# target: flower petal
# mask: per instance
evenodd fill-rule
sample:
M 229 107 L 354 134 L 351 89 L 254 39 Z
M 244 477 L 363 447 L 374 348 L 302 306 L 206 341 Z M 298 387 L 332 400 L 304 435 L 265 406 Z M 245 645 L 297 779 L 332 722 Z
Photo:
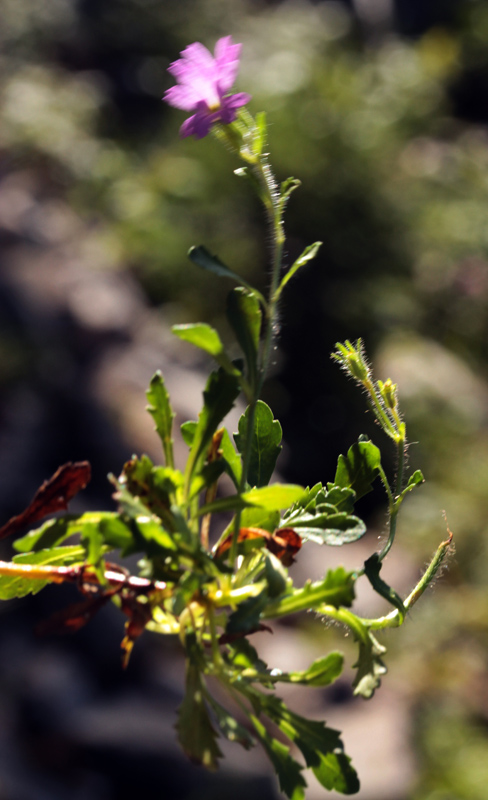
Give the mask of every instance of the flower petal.
M 242 44 L 233 44 L 231 35 L 218 40 L 215 47 L 215 64 L 218 77 L 218 81 L 219 87 L 222 93 L 229 91 L 234 84 L 239 66 L 239 60 Z

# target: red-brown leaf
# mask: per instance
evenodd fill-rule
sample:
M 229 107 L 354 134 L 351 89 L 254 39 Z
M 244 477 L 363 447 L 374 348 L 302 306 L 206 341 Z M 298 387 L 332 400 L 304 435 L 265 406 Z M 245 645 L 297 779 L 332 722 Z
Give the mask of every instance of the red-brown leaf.
M 293 563 L 295 555 L 301 547 L 302 543 L 301 537 L 291 528 L 282 528 L 277 530 L 272 534 L 263 529 L 257 528 L 241 528 L 239 532 L 238 542 L 250 539 L 256 539 L 261 538 L 265 540 L 265 545 L 285 566 L 289 566 Z M 232 535 L 229 535 L 219 544 L 214 554 L 218 558 L 230 549 L 232 541 Z
M 61 466 L 50 479 L 46 480 L 38 490 L 27 508 L 20 514 L 11 518 L 0 530 L 0 540 L 47 516 L 58 511 L 67 509 L 69 501 L 81 490 L 85 488 L 91 477 L 91 468 L 89 462 L 84 461 L 75 463 L 69 462 Z

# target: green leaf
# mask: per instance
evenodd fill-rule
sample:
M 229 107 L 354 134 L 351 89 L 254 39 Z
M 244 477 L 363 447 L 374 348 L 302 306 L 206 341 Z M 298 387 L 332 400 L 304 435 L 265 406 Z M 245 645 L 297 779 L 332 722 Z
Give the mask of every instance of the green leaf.
M 406 610 L 402 600 L 395 590 L 391 587 L 380 577 L 380 572 L 382 567 L 382 563 L 377 552 L 365 561 L 364 566 L 364 571 L 374 590 L 396 608 L 398 609 L 400 618 L 400 625 L 405 620 Z
M 227 646 L 229 651 L 229 658 L 234 666 L 241 670 L 251 670 L 265 673 L 267 669 L 266 663 L 259 658 L 256 650 L 251 644 L 247 638 L 244 637 L 237 639 Z
M 157 371 L 152 378 L 148 389 L 146 393 L 148 404 L 147 409 L 153 418 L 155 423 L 155 428 L 161 440 L 163 448 L 166 464 L 169 467 L 174 467 L 174 463 L 172 430 L 173 420 L 175 415 L 172 409 L 168 392 L 165 385 L 163 377 L 160 371 Z
M 277 458 L 282 448 L 280 444 L 282 437 L 282 429 L 279 421 L 273 419 L 272 411 L 264 401 L 258 400 L 256 405 L 254 419 L 254 429 L 252 438 L 248 472 L 248 481 L 251 486 L 267 486 L 275 468 Z M 238 430 L 234 437 L 238 449 L 242 454 L 247 438 L 247 434 L 250 411 L 249 405 L 245 412 L 239 419 Z
M 168 467 L 155 466 L 146 454 L 140 458 L 134 457 L 124 465 L 123 470 L 118 482 L 119 494 L 123 494 L 124 487 L 133 499 L 124 494 L 125 499 L 130 507 L 136 510 L 141 506 L 157 516 L 171 529 L 173 524 L 170 508 L 173 498 L 184 483 L 181 471 Z
M 318 483 L 313 490 L 307 490 L 300 502 L 284 514 L 282 523 L 297 529 L 303 540 L 310 540 L 320 544 L 339 546 L 357 540 L 366 532 L 366 526 L 362 520 L 350 513 L 353 508 L 355 493 L 351 488 L 337 486 L 329 483 L 326 490 Z
M 229 293 L 227 301 L 227 317 L 245 356 L 249 380 L 252 386 L 256 385 L 258 370 L 257 364 L 262 316 L 260 305 L 257 295 L 242 287 L 238 287 Z
M 246 492 L 242 493 L 243 500 L 250 505 L 261 506 L 269 511 L 280 510 L 288 507 L 299 500 L 305 490 L 301 486 L 292 484 L 284 484 L 276 483 L 272 485 L 254 488 Z
M 268 588 L 267 591 L 269 598 L 275 598 L 282 594 L 285 590 L 287 586 L 287 580 L 288 572 L 279 559 L 269 552 L 265 554 L 264 561 L 264 576 L 266 580 Z
M 276 772 L 278 777 L 281 790 L 292 800 L 304 800 L 305 796 L 304 789 L 306 783 L 301 773 L 304 769 L 290 755 L 289 748 L 284 745 L 268 733 L 262 723 L 254 715 L 250 715 L 251 721 L 255 729 L 256 733 Z
M 347 456 L 340 455 L 338 461 L 334 484 L 342 487 L 351 488 L 355 491 L 357 500 L 372 490 L 372 483 L 378 475 L 381 463 L 381 455 L 379 449 L 369 440 L 365 441 L 360 438 L 348 451 Z
M 263 296 L 247 282 L 241 277 L 232 271 L 219 260 L 217 256 L 212 255 L 204 246 L 191 247 L 187 255 L 193 262 L 203 269 L 221 277 L 229 278 L 242 286 L 246 287 L 252 292 L 256 294 L 265 308 L 267 304 Z
M 172 325 L 172 333 L 182 340 L 194 345 L 214 357 L 221 367 L 227 372 L 234 375 L 240 374 L 226 353 L 217 331 L 209 325 L 205 323 L 197 323 L 193 324 Z
M 185 471 L 185 484 L 188 488 L 194 472 L 200 460 L 205 457 L 213 436 L 220 423 L 233 406 L 240 390 L 238 377 L 229 374 L 222 369 L 210 374 L 204 393 L 204 405 L 199 417 Z
M 286 285 L 302 266 L 306 265 L 307 263 L 315 258 L 323 242 L 317 241 L 306 248 L 300 256 L 289 269 L 282 279 L 276 293 L 276 298 L 278 298 Z
M 220 449 L 222 452 L 222 458 L 225 464 L 226 471 L 237 489 L 239 488 L 242 474 L 242 462 L 240 457 L 236 451 L 229 435 L 228 431 L 225 428 L 220 445 Z
M 421 471 L 422 470 L 416 470 L 409 478 L 408 482 L 403 492 L 403 495 L 417 486 L 423 483 L 425 479 Z
M 85 523 L 81 540 L 81 542 L 86 551 L 86 562 L 98 570 L 98 577 L 103 579 L 103 565 L 102 558 L 104 551 L 104 538 L 99 526 L 92 523 Z
M 37 551 L 43 549 L 48 549 L 77 533 L 82 533 L 84 525 L 87 523 L 99 524 L 104 518 L 109 520 L 118 516 L 116 512 L 89 512 L 81 515 L 66 515 L 61 518 L 48 520 L 38 528 L 13 542 L 14 549 L 20 552 L 26 552 Z
M 290 177 L 281 183 L 280 192 L 280 207 L 282 214 L 291 194 L 301 186 L 301 181 L 293 177 Z
M 241 513 L 241 527 L 249 527 L 260 528 L 272 533 L 280 526 L 280 516 L 279 511 L 269 511 L 265 509 L 257 507 L 245 507 Z
M 320 763 L 318 767 L 313 767 L 314 774 L 324 788 L 345 794 L 354 794 L 358 792 L 360 788 L 360 784 L 356 772 L 351 765 L 351 760 L 345 753 L 329 753 L 325 754 L 319 753 Z
M 268 604 L 263 614 L 263 618 L 271 619 L 276 617 L 316 608 L 322 604 L 347 607 L 351 606 L 354 599 L 354 593 L 355 573 L 346 571 L 342 565 L 333 570 L 329 570 L 326 576 L 322 581 L 308 582 L 300 589 L 294 589 L 291 593 Z
M 381 658 L 387 650 L 377 641 L 369 629 L 357 620 L 353 633 L 359 644 L 359 653 L 357 662 L 352 667 L 357 668 L 357 672 L 353 684 L 355 695 L 360 695 L 367 699 L 372 697 L 376 689 L 380 686 L 381 677 L 388 671 Z
M 208 693 L 206 693 L 206 699 L 214 714 L 219 727 L 223 735 L 231 742 L 235 742 L 241 744 L 247 751 L 255 745 L 255 740 L 247 730 L 222 706 Z
M 320 658 L 312 663 L 308 669 L 302 672 L 280 673 L 272 676 L 273 681 L 304 684 L 309 686 L 318 687 L 328 686 L 336 680 L 342 672 L 344 659 L 342 653 L 336 652 L 332 652 L 328 656 Z
M 66 566 L 84 562 L 85 556 L 85 548 L 80 545 L 74 546 L 56 547 L 39 551 L 18 555 L 13 558 L 13 563 L 41 566 Z M 50 582 L 43 580 L 32 580 L 22 577 L 3 575 L 0 579 L 0 600 L 23 597 L 29 594 L 36 594 Z
M 215 770 L 218 765 L 218 760 L 222 755 L 217 743 L 217 734 L 211 722 L 204 699 L 204 689 L 198 667 L 187 661 L 186 690 L 184 699 L 178 711 L 178 719 L 176 726 L 179 741 L 184 751 L 193 762 L 201 764 L 210 770 Z
M 323 722 L 309 720 L 290 710 L 280 698 L 274 695 L 266 695 L 251 688 L 247 693 L 256 711 L 266 714 L 279 728 L 286 737 L 295 743 L 304 756 L 307 766 L 311 767 L 319 780 L 325 788 L 348 794 L 358 791 L 359 785 L 356 774 L 350 765 L 350 760 L 343 752 L 343 745 L 338 731 L 326 727 Z
M 274 484 L 270 486 L 254 488 L 239 495 L 234 495 L 222 498 L 210 503 L 206 504 L 199 509 L 199 515 L 230 510 L 242 509 L 248 506 L 257 506 L 264 509 L 269 512 L 280 510 L 287 507 L 297 501 L 303 492 L 303 488 L 299 486 L 291 484 Z
M 188 447 L 192 447 L 198 423 L 195 421 L 186 421 L 180 426 L 181 433 L 183 440 Z
M 261 593 L 242 602 L 233 613 L 229 616 L 226 628 L 226 633 L 231 634 L 236 634 L 247 633 L 256 629 L 259 625 L 262 612 L 266 606 L 268 601 L 268 595 L 267 591 L 262 591 Z

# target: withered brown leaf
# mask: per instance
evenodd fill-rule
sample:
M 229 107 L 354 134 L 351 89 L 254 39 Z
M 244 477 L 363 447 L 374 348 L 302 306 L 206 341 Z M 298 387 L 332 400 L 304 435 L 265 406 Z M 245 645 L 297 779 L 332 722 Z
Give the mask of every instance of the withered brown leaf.
M 91 468 L 89 462 L 83 461 L 74 463 L 69 462 L 59 467 L 52 477 L 45 481 L 37 491 L 28 507 L 20 514 L 11 518 L 0 530 L 0 540 L 47 516 L 58 511 L 67 509 L 69 501 L 81 490 L 85 488 L 91 477 Z
M 256 539 L 261 538 L 265 540 L 265 545 L 269 551 L 273 553 L 285 566 L 289 566 L 294 562 L 294 557 L 303 544 L 301 538 L 293 528 L 284 528 L 278 529 L 272 534 L 263 529 L 257 528 L 241 528 L 239 532 L 238 541 L 239 542 L 249 539 Z M 232 535 L 229 535 L 219 544 L 214 554 L 218 558 L 230 549 L 232 541 Z

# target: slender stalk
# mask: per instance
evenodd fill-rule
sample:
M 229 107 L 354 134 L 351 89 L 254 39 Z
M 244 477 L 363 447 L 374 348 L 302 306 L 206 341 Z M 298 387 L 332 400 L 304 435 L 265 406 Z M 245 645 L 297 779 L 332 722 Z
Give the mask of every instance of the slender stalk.
M 386 543 L 379 555 L 380 562 L 384 559 L 390 550 L 393 544 L 396 532 L 397 519 L 402 500 L 401 493 L 403 481 L 403 475 L 405 459 L 405 448 L 406 442 L 404 436 L 397 442 L 398 452 L 398 464 L 395 489 L 395 501 L 391 503 L 391 491 L 390 494 L 390 516 L 389 535 Z
M 54 566 L 22 564 L 0 561 L 0 576 L 5 576 L 36 581 L 47 581 L 52 583 L 77 582 L 81 580 L 97 585 L 98 581 L 95 574 L 85 565 L 52 567 Z M 105 581 L 112 585 L 124 585 L 136 589 L 143 589 L 167 592 L 169 597 L 170 592 L 165 581 L 152 581 L 109 569 L 104 572 Z
M 285 239 L 281 213 L 278 202 L 279 198 L 278 188 L 268 163 L 265 158 L 260 157 L 252 167 L 253 173 L 261 188 L 261 197 L 271 225 L 273 236 L 273 243 L 270 284 L 268 306 L 266 310 L 266 329 L 258 369 L 258 379 L 253 398 L 249 405 L 248 422 L 243 452 L 243 466 L 239 492 L 243 492 L 246 488 L 250 459 L 255 416 L 257 402 L 260 396 L 268 368 L 274 332 L 277 306 L 277 293 L 282 265 L 283 251 Z M 235 564 L 236 559 L 241 516 L 241 509 L 236 514 L 232 542 L 230 552 L 230 563 Z

